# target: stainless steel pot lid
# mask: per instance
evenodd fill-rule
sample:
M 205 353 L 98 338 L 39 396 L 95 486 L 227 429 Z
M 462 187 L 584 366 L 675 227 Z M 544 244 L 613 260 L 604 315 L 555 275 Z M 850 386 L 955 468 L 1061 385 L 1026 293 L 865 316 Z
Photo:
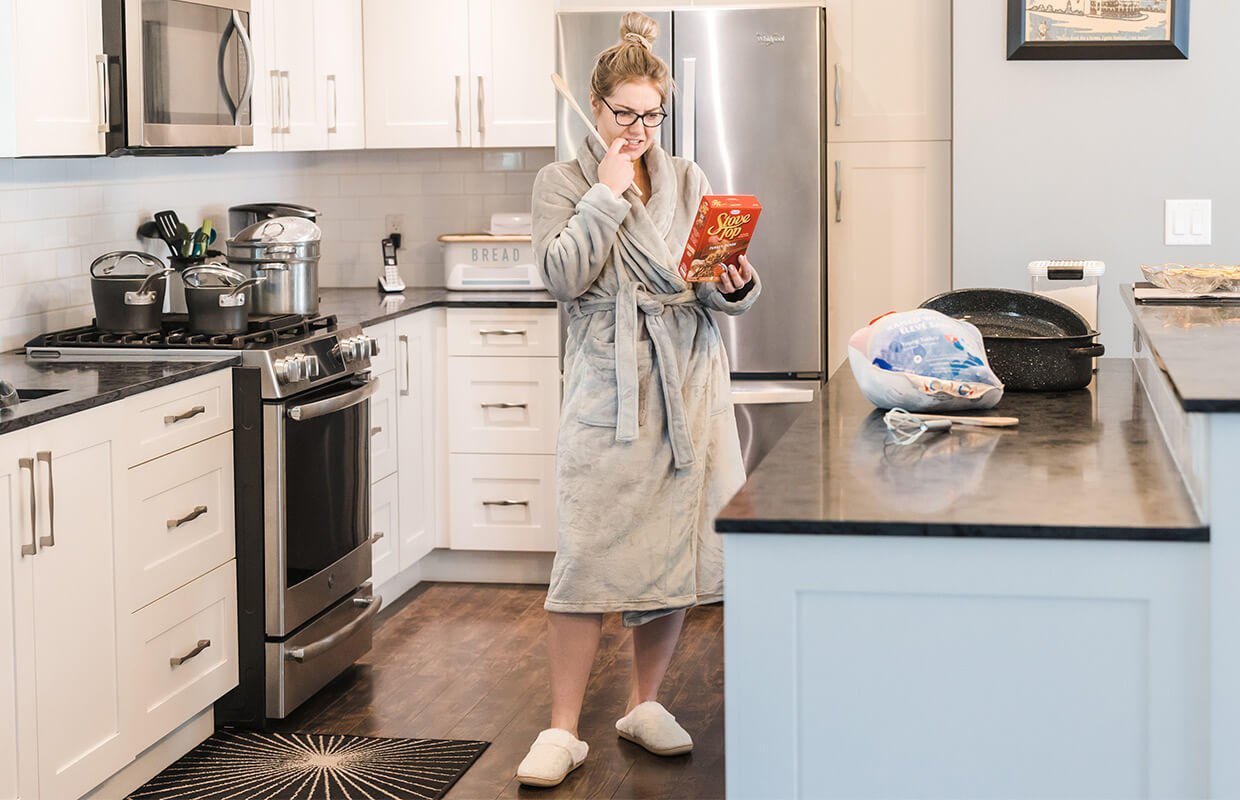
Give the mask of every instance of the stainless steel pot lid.
M 155 255 L 141 251 L 113 251 L 101 255 L 92 261 L 89 271 L 93 279 L 143 279 L 155 272 L 164 272 L 165 263 Z M 119 271 L 123 262 L 131 271 Z
M 187 268 L 182 272 L 182 277 L 187 287 L 194 288 L 229 288 L 237 286 L 247 281 L 247 276 L 242 273 L 223 264 L 206 264 Z
M 260 221 L 244 229 L 231 240 L 237 243 L 297 243 L 321 240 L 321 229 L 312 221 L 303 217 L 289 217 L 285 216 Z

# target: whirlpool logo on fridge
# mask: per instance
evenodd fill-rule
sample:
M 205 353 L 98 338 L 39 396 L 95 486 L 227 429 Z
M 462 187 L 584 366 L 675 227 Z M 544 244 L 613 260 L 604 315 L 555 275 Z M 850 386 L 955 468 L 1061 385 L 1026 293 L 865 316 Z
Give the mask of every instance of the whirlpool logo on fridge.
M 474 264 L 491 264 L 518 263 L 520 259 L 520 249 L 515 247 L 511 248 L 493 247 L 475 247 L 470 249 Z
M 755 36 L 758 43 L 768 47 L 775 44 L 783 44 L 786 40 L 785 34 L 780 33 L 756 33 Z

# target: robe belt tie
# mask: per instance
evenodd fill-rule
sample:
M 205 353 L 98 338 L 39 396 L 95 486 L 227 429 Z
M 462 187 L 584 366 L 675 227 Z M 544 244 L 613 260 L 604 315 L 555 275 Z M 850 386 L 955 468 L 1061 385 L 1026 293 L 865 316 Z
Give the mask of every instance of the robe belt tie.
M 673 294 L 656 294 L 648 292 L 643 285 L 634 282 L 622 285 L 617 297 L 585 301 L 574 301 L 569 310 L 589 314 L 615 309 L 615 363 L 618 405 L 615 441 L 628 443 L 638 438 L 639 387 L 637 361 L 639 335 L 638 312 L 642 312 L 659 368 L 660 384 L 666 410 L 667 430 L 676 468 L 683 469 L 695 463 L 696 458 L 682 393 L 682 380 L 674 346 L 662 315 L 668 307 L 689 305 L 698 301 L 692 288 Z

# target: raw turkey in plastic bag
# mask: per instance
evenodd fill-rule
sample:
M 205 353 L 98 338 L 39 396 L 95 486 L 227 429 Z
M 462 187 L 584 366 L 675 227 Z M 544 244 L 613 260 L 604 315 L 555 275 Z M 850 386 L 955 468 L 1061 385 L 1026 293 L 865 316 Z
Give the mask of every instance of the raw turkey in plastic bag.
M 850 337 L 848 349 L 850 365 L 865 397 L 879 408 L 899 408 L 922 412 L 993 408 L 1003 396 L 1003 385 L 989 367 L 980 330 L 971 324 L 928 308 L 884 315 Z

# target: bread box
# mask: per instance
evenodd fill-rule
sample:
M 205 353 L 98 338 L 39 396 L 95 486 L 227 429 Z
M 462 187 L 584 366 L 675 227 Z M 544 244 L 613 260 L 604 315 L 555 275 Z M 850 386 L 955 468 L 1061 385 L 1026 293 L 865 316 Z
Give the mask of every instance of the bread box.
M 543 290 L 544 285 L 537 270 L 530 236 L 518 234 L 497 235 L 479 233 L 475 234 L 446 234 L 438 237 L 438 241 L 442 244 L 445 274 L 445 285 L 448 289 L 469 291 L 490 290 Z

